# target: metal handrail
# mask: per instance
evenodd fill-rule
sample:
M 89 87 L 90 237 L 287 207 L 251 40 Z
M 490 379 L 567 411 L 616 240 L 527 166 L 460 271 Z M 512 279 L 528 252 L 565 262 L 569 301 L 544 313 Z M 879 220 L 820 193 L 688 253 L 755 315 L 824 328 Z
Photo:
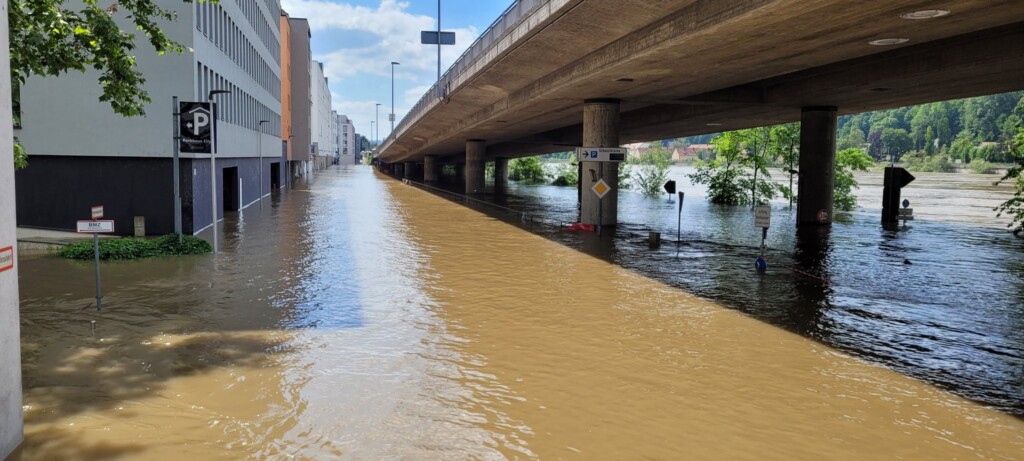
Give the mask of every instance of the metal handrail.
M 476 39 L 445 72 L 439 80 L 433 84 L 399 122 L 395 129 L 378 146 L 385 146 L 394 140 L 396 133 L 400 133 L 411 123 L 453 91 L 449 86 L 454 76 L 461 74 L 469 68 L 479 59 L 486 55 L 484 51 L 492 45 L 498 42 L 505 33 L 513 29 L 524 18 L 542 6 L 550 2 L 550 0 L 517 0 L 511 5 L 482 33 Z M 445 87 L 440 86 L 445 81 Z M 380 149 L 376 152 L 379 156 Z

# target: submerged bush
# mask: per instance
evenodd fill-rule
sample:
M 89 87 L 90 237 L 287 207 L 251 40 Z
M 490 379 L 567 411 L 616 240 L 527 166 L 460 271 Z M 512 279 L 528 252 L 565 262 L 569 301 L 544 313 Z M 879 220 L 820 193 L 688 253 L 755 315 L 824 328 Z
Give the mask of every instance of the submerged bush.
M 158 256 L 185 255 L 195 255 L 204 254 L 213 250 L 210 244 L 204 240 L 191 236 L 183 236 L 179 244 L 177 234 L 170 234 L 154 239 L 125 238 L 101 240 L 99 244 L 99 255 L 101 260 L 124 260 L 137 259 Z M 58 253 L 58 256 L 69 259 L 89 260 L 94 258 L 93 241 L 87 240 L 64 246 Z

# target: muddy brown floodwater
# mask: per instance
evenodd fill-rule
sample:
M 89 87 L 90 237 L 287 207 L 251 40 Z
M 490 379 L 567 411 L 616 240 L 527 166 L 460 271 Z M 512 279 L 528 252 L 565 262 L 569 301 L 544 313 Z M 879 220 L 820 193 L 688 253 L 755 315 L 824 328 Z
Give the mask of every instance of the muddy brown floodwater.
M 327 170 L 324 174 L 226 220 L 221 254 L 207 256 L 104 264 L 104 311 L 93 310 L 91 266 L 40 255 L 20 261 L 26 433 L 20 460 L 131 459 L 159 460 L 252 459 L 786 459 L 1019 459 L 1024 451 L 1024 421 L 837 350 L 489 216 L 358 167 Z

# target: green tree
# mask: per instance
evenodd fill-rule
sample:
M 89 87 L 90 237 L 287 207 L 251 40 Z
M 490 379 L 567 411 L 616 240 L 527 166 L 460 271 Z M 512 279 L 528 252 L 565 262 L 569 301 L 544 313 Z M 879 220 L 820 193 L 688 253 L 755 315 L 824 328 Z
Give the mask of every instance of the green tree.
M 899 128 L 884 128 L 881 133 L 881 141 L 883 148 L 883 154 L 889 154 L 895 161 L 899 161 L 902 155 L 913 149 L 913 142 L 906 130 Z
M 558 186 L 574 186 L 578 185 L 579 181 L 578 161 L 575 154 L 572 152 L 568 162 L 559 163 L 554 172 L 553 177 L 552 184 Z
M 73 8 L 66 6 L 64 0 L 8 0 L 11 81 L 14 94 L 31 75 L 57 76 L 70 71 L 85 72 L 88 68 L 99 72 L 98 83 L 103 90 L 99 100 L 110 104 L 115 113 L 125 116 L 145 115 L 144 105 L 151 101 L 143 86 L 145 79 L 136 68 L 136 60 L 132 52 L 135 48 L 135 30 L 143 35 L 158 54 L 183 51 L 182 46 L 168 38 L 156 23 L 161 20 L 176 21 L 176 13 L 158 6 L 155 0 L 120 0 L 107 7 L 99 6 L 96 0 L 84 0 Z M 15 153 L 15 165 L 23 168 L 27 165 L 24 151 L 19 148 Z M 127 21 L 133 28 L 127 31 L 121 29 L 117 21 Z M 19 98 L 15 93 L 16 108 Z
M 767 202 L 776 196 L 782 188 L 777 184 L 769 180 L 768 163 L 768 153 L 777 150 L 772 144 L 769 127 L 723 133 L 712 141 L 717 154 L 715 160 L 697 167 L 697 171 L 689 176 L 692 182 L 708 185 L 708 198 L 712 203 L 732 205 L 742 205 Z
M 509 161 L 509 179 L 530 184 L 535 184 L 547 182 L 547 174 L 543 167 L 540 158 L 536 156 L 529 157 L 517 158 Z
M 1024 170 L 1024 124 L 1019 124 L 1010 149 L 1010 155 L 1015 159 L 1015 165 L 1009 169 L 996 185 L 1006 181 L 1011 181 L 1016 189 L 1014 195 L 995 209 L 998 217 L 1006 214 L 1011 218 L 1011 222 L 1008 226 L 1014 234 L 1019 236 L 1024 230 L 1024 175 L 1021 174 Z M 1016 112 L 1020 118 L 1024 119 L 1024 98 L 1017 103 Z
M 630 157 L 628 161 L 628 168 L 630 168 L 630 186 L 639 189 L 645 196 L 652 197 L 662 194 L 662 185 L 668 180 L 668 175 L 671 159 L 669 152 L 664 148 L 659 146 L 647 150 L 638 156 Z
M 744 204 L 746 196 L 738 183 L 738 179 L 743 173 L 742 169 L 743 147 L 741 136 L 736 131 L 724 133 L 712 141 L 716 155 L 715 159 L 704 165 L 698 166 L 695 173 L 688 175 L 692 182 L 708 186 L 708 200 L 713 203 L 728 205 L 737 205 Z
M 934 129 L 929 125 L 926 129 L 924 140 L 924 148 L 927 155 L 933 155 L 935 151 L 935 147 L 934 143 L 935 139 L 934 134 Z
M 861 149 L 849 148 L 836 152 L 836 158 L 834 178 L 833 201 L 835 208 L 847 211 L 852 210 L 856 205 L 856 198 L 852 191 L 860 186 L 854 178 L 854 171 L 865 171 L 874 164 L 874 160 Z
M 789 205 L 791 209 L 794 198 L 793 189 L 794 178 L 797 173 L 796 166 L 799 161 L 800 123 L 791 123 L 789 124 L 779 125 L 772 127 L 771 136 L 771 143 L 772 155 L 780 160 L 786 170 L 789 177 L 789 184 L 788 188 L 782 188 L 782 192 L 785 197 L 789 199 Z M 861 144 L 863 142 L 863 133 L 855 126 L 851 128 L 851 135 L 855 137 L 858 133 Z

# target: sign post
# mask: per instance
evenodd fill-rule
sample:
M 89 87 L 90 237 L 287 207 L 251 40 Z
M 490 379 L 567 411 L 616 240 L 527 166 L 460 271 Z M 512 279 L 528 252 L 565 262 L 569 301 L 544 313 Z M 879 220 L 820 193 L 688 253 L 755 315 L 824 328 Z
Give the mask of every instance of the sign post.
M 211 102 L 194 102 L 184 101 L 179 103 L 179 113 L 178 118 L 180 133 L 178 145 L 181 152 L 210 154 L 211 164 L 211 195 L 213 246 L 215 253 L 218 245 L 217 222 L 216 166 L 215 161 L 216 149 L 215 144 L 216 134 L 215 105 Z
M 755 206 L 755 226 L 762 228 L 762 238 L 759 257 L 755 260 L 755 269 L 760 273 L 766 272 L 767 268 L 767 263 L 764 257 L 766 246 L 767 233 L 770 226 L 771 214 L 771 206 Z
M 618 163 L 626 161 L 627 149 L 616 147 L 577 147 L 576 150 L 577 159 L 581 169 L 585 162 L 601 163 L 603 162 Z M 602 173 L 595 173 L 594 169 L 588 168 L 590 172 L 593 184 L 590 188 L 598 198 L 598 214 L 597 229 L 598 235 L 601 235 L 603 220 L 603 198 L 612 188 L 607 182 L 603 181 L 603 168 L 598 168 Z M 582 196 L 580 202 L 581 213 L 582 215 Z M 582 180 L 580 184 L 582 187 Z
M 910 203 L 908 199 L 903 199 L 902 204 L 903 208 L 898 209 L 898 219 L 902 221 L 903 228 L 906 229 L 906 224 L 908 220 L 914 220 L 913 212 L 913 208 L 909 208 Z
M 681 213 L 683 204 L 684 196 L 684 192 L 678 192 L 679 200 L 677 223 L 677 245 L 681 244 Z
M 603 216 L 603 198 L 612 188 L 604 181 L 602 177 L 598 177 L 591 189 L 598 198 L 598 216 L 597 231 L 598 235 L 601 235 Z M 594 170 L 592 168 L 590 171 L 593 176 Z
M 86 221 L 77 221 L 76 231 L 79 233 L 93 233 L 93 238 L 95 269 L 96 301 L 97 311 L 101 310 L 102 294 L 100 270 L 99 247 L 99 241 L 98 237 L 99 233 L 110 233 L 114 232 L 114 220 L 100 220 L 103 216 L 103 206 L 92 206 L 91 213 L 92 220 Z

